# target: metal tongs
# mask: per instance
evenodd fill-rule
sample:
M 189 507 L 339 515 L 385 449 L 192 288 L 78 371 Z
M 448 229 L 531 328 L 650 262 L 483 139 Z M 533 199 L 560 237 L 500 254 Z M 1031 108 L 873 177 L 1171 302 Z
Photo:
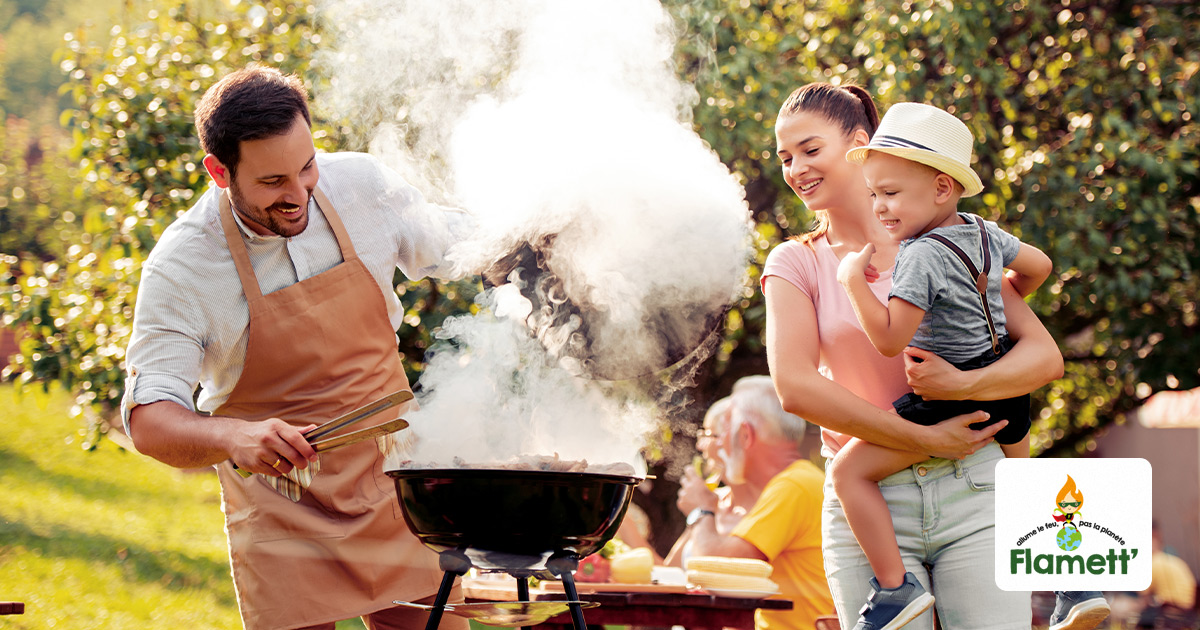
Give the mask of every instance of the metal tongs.
M 369 439 L 378 437 L 404 429 L 410 425 L 404 418 L 397 418 L 379 425 L 331 437 L 333 433 L 413 399 L 413 393 L 408 390 L 400 390 L 318 426 L 303 434 L 315 451 L 319 453 L 343 447 Z M 234 464 L 234 468 L 242 477 L 249 477 L 252 473 L 239 468 Z

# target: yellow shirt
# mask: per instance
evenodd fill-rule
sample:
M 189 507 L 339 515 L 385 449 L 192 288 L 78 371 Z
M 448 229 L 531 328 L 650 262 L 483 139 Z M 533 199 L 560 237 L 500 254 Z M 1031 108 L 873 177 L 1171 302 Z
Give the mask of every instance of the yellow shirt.
M 1189 610 L 1195 605 L 1196 581 L 1187 564 L 1182 559 L 1164 552 L 1157 552 L 1152 557 L 1152 579 L 1149 591 L 1162 603 L 1174 605 Z
M 835 612 L 824 571 L 821 547 L 821 510 L 824 476 L 821 470 L 809 460 L 799 460 L 772 478 L 751 510 L 731 534 L 753 545 L 765 555 L 773 567 L 771 579 L 780 585 L 780 595 L 793 601 L 795 607 L 790 611 L 758 611 L 756 615 L 757 630 L 798 629 L 812 630 L 816 617 Z

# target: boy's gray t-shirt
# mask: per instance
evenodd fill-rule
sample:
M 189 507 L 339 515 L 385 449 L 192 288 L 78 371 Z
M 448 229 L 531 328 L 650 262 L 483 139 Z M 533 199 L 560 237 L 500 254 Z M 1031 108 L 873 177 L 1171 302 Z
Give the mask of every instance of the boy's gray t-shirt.
M 933 239 L 919 237 L 901 242 L 895 263 L 892 288 L 889 296 L 902 299 L 927 312 L 909 344 L 932 352 L 953 363 L 965 361 L 982 355 L 991 348 L 987 322 L 975 288 L 975 282 L 965 265 L 949 248 Z M 995 222 L 983 221 L 989 235 L 992 262 L 988 277 L 987 296 L 997 335 L 1006 335 L 1005 318 L 1001 293 L 1004 269 L 1015 258 L 1020 247 L 1020 240 L 1000 228 Z M 979 229 L 972 214 L 958 213 L 967 223 L 935 229 L 931 231 L 950 240 L 967 254 L 978 269 L 983 269 Z

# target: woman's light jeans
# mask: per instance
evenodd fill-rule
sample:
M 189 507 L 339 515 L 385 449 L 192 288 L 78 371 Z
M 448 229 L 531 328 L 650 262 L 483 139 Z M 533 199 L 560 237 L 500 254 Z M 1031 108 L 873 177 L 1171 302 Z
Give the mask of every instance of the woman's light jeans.
M 993 443 L 961 461 L 932 459 L 892 475 L 879 484 L 890 509 L 904 564 L 936 599 L 935 605 L 942 630 L 1029 629 L 1032 621 L 1030 592 L 1004 592 L 996 586 L 994 571 L 995 464 L 1004 457 L 1000 447 Z M 842 628 L 852 628 L 869 594 L 872 571 L 847 522 L 828 475 L 825 482 L 822 521 L 823 550 L 825 570 Z M 933 613 L 928 611 L 905 628 L 915 630 L 933 629 Z

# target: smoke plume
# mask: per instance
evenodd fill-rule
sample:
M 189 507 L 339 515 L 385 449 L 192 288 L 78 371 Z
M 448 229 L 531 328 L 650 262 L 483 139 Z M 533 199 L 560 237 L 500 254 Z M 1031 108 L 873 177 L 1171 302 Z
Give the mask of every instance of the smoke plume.
M 470 209 L 480 224 L 475 236 L 455 246 L 448 256 L 459 268 L 476 274 L 509 257 L 500 286 L 481 295 L 479 314 L 448 319 L 421 381 L 421 410 L 408 417 L 419 440 L 416 453 L 396 456 L 430 462 L 503 460 L 520 455 L 553 455 L 601 462 L 634 461 L 659 413 L 614 381 L 659 371 L 708 339 L 744 285 L 751 248 L 749 219 L 741 188 L 710 148 L 690 128 L 690 111 L 698 100 L 694 88 L 676 77 L 672 56 L 676 36 L 671 18 L 656 1 L 622 0 L 589 3 L 554 0 L 459 1 L 329 0 L 320 7 L 336 42 L 320 61 L 332 81 L 317 101 L 369 138 L 369 148 L 433 200 Z

